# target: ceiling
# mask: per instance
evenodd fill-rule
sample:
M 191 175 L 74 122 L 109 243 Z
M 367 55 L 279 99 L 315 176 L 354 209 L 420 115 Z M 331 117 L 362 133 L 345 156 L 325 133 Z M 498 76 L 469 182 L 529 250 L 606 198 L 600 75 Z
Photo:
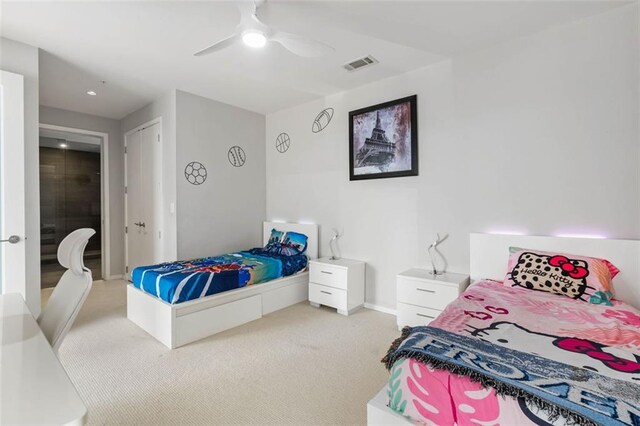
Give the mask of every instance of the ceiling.
M 239 18 L 236 3 L 219 1 L 28 2 L 2 0 L 0 15 L 0 35 L 41 48 L 40 61 L 40 104 L 118 119 L 154 100 L 171 89 L 179 89 L 261 113 L 272 112 L 415 69 L 473 50 L 540 31 L 546 28 L 584 18 L 630 2 L 612 0 L 516 1 L 270 1 L 259 10 L 261 19 L 279 29 L 316 38 L 337 48 L 332 55 L 321 58 L 299 58 L 273 43 L 257 51 L 239 44 L 205 57 L 193 57 L 194 52 L 233 32 Z M 379 64 L 354 72 L 348 72 L 341 67 L 344 63 L 369 54 L 379 60 Z M 98 96 L 87 96 L 87 90 L 95 90 Z

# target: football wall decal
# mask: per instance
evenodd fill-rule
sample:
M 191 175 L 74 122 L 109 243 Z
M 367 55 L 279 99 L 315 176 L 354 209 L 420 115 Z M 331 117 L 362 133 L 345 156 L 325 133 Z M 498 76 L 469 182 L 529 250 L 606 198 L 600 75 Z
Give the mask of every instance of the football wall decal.
M 331 121 L 334 114 L 334 108 L 326 108 L 319 113 L 314 120 L 312 125 L 312 129 L 313 133 L 318 133 L 328 126 Z

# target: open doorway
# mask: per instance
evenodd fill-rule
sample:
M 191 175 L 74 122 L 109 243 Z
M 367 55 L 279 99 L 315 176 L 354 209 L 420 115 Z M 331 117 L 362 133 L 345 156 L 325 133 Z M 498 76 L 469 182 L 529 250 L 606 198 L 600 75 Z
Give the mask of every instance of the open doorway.
M 105 214 L 108 210 L 105 205 L 106 193 L 105 159 L 107 135 L 96 132 L 45 125 L 41 125 L 39 142 L 40 166 L 41 268 L 41 288 L 55 287 L 65 270 L 57 261 L 57 249 L 61 241 L 71 232 L 80 228 L 92 228 L 97 232 L 89 241 L 84 253 L 84 265 L 91 270 L 94 280 L 101 280 L 108 275 L 108 249 Z

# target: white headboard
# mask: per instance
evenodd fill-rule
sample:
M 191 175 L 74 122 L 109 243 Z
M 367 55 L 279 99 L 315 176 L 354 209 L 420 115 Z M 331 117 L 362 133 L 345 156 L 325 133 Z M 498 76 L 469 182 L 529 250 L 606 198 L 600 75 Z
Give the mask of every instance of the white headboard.
M 319 249 L 318 246 L 318 225 L 314 224 L 286 223 L 282 222 L 263 222 L 263 246 L 268 242 L 272 228 L 285 232 L 290 231 L 304 234 L 308 237 L 306 254 L 310 259 L 314 259 L 318 258 Z
M 472 280 L 486 279 L 503 280 L 507 271 L 507 265 L 510 246 L 588 256 L 607 259 L 620 269 L 620 273 L 613 280 L 615 297 L 635 307 L 640 309 L 640 241 L 634 240 L 624 240 L 530 236 L 483 234 L 473 232 L 470 236 L 470 275 Z

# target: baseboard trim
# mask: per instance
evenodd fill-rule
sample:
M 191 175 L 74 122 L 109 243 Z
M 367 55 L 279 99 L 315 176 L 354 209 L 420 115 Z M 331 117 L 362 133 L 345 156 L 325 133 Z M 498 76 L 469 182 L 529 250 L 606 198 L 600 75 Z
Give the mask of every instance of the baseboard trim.
M 123 279 L 124 275 L 111 275 L 107 277 L 106 276 L 105 281 L 118 280 Z
M 394 309 L 389 308 L 369 303 L 365 303 L 364 306 L 365 308 L 373 310 L 396 316 L 398 312 Z

